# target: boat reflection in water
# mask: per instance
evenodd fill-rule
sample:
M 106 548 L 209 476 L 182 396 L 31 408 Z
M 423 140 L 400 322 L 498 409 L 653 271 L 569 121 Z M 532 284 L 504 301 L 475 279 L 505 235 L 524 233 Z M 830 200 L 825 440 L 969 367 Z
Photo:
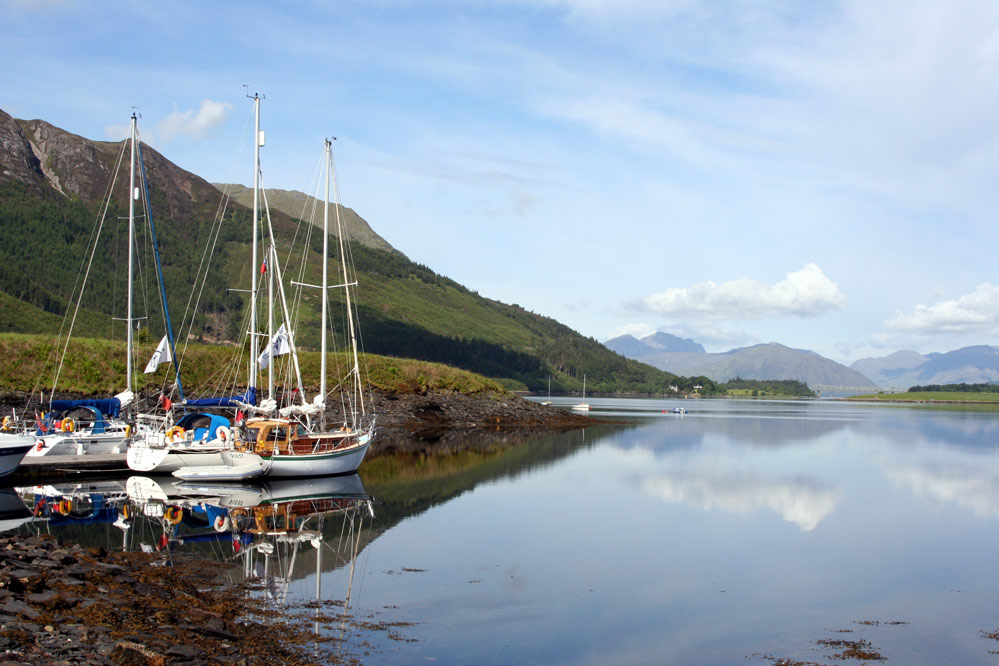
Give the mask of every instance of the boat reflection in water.
M 220 559 L 239 558 L 242 562 L 242 576 L 248 580 L 258 580 L 263 593 L 275 603 L 287 603 L 290 583 L 311 573 L 305 561 L 313 556 L 302 549 L 314 550 L 315 600 L 321 602 L 322 571 L 350 566 L 344 610 L 349 608 L 355 558 L 358 552 L 364 516 L 373 517 L 372 499 L 366 494 L 359 476 L 354 475 L 305 479 L 273 479 L 261 484 L 231 484 L 223 482 L 190 483 L 166 478 L 129 477 L 126 486 L 134 520 L 142 518 L 161 531 L 142 542 L 143 550 L 163 552 L 165 562 L 178 545 L 208 544 Z

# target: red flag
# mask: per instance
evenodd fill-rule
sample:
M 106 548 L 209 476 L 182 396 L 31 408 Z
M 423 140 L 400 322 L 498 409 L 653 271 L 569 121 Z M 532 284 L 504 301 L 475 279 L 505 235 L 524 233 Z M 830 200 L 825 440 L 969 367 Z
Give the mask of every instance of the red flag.
M 166 394 L 161 394 L 160 405 L 164 411 L 170 411 L 172 405 L 172 401 L 168 398 Z
M 241 410 L 237 410 L 236 414 L 235 415 L 235 422 L 238 424 L 242 422 L 244 418 L 244 414 Z
M 265 257 L 262 264 L 260 272 L 261 272 L 261 275 L 265 274 L 267 270 L 267 261 L 266 257 Z

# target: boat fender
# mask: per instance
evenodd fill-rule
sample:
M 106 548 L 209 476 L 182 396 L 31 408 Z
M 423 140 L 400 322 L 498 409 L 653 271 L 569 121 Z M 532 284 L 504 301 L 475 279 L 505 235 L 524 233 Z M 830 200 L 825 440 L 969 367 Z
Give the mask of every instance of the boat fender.
M 11 419 L 10 415 L 4 415 L 2 423 L 2 431 L 9 431 L 11 428 L 12 419 Z
M 182 427 L 178 426 L 173 426 L 166 431 L 166 438 L 171 442 L 185 439 L 185 431 Z
M 67 418 L 62 420 L 62 431 L 71 433 L 75 431 L 75 423 L 72 418 Z
M 231 434 L 230 429 L 226 426 L 222 425 L 217 428 L 215 432 L 215 438 L 220 440 L 223 442 L 228 442 Z

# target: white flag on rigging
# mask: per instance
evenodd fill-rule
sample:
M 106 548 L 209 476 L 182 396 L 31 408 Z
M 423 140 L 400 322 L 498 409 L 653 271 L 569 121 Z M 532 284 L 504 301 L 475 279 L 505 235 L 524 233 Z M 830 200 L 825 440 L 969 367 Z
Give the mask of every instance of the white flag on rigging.
M 266 349 L 258 356 L 258 362 L 261 369 L 266 369 L 270 363 L 271 357 L 290 353 L 291 350 L 287 332 L 283 323 L 275 333 Z
M 169 344 L 166 336 L 164 336 L 158 346 L 144 370 L 144 374 L 152 373 L 156 371 L 157 367 L 160 363 L 168 362 L 172 360 Z

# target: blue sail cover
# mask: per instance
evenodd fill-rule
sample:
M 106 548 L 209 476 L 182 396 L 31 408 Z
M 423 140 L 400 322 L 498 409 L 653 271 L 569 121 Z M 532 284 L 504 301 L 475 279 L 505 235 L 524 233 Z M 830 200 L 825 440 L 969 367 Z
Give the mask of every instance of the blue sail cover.
M 239 407 L 241 402 L 242 404 L 257 405 L 256 394 L 256 387 L 250 387 L 244 394 L 228 397 L 197 399 L 188 399 L 183 404 L 189 407 Z
M 66 412 L 79 407 L 90 407 L 99 411 L 100 413 L 113 418 L 119 417 L 121 409 L 121 401 L 117 398 L 109 398 L 107 399 L 58 400 L 52 400 L 50 403 L 50 411 Z

